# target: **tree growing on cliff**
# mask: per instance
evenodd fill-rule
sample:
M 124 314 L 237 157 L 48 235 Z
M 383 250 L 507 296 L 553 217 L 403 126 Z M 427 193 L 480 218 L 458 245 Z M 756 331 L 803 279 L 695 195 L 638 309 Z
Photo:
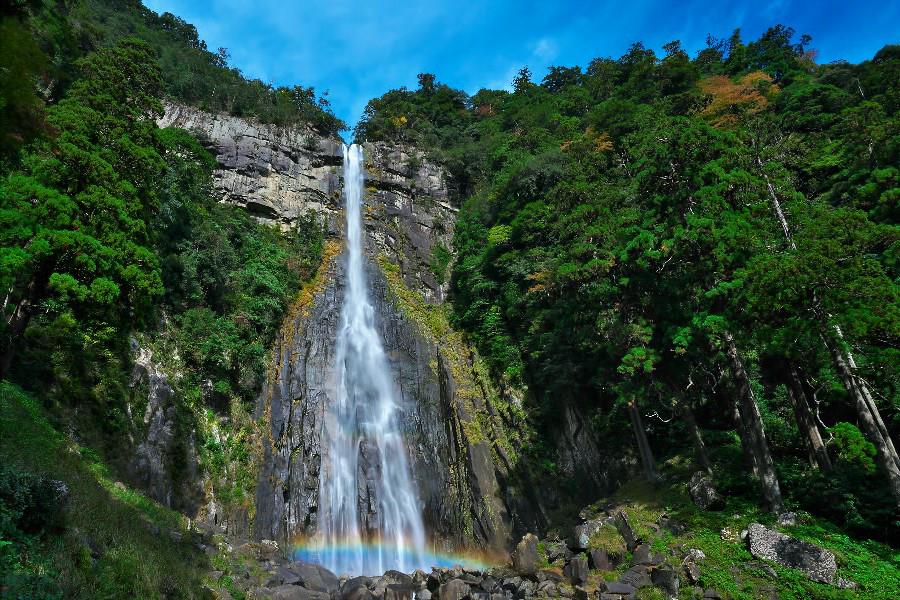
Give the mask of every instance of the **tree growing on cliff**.
M 152 48 L 138 40 L 126 40 L 115 47 L 99 51 L 79 63 L 84 73 L 65 99 L 48 111 L 48 121 L 56 135 L 35 143 L 22 158 L 23 169 L 8 176 L 0 187 L 0 213 L 4 225 L 0 234 L 0 287 L 4 290 L 1 373 L 6 374 L 22 336 L 32 319 L 73 321 L 84 327 L 102 323 L 140 322 L 162 291 L 158 260 L 149 246 L 148 221 L 158 208 L 154 182 L 162 167 L 154 136 L 155 116 L 161 113 L 161 81 Z

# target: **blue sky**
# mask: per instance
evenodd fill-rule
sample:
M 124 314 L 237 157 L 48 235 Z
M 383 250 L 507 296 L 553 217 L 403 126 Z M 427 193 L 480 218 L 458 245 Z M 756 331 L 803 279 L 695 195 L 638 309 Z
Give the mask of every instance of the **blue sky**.
M 703 47 L 708 33 L 724 38 L 739 26 L 746 42 L 755 38 L 772 24 L 783 23 L 812 36 L 820 63 L 841 59 L 857 62 L 869 58 L 886 43 L 900 43 L 900 0 L 830 0 L 810 1 L 776 0 L 771 2 L 704 0 L 629 0 L 614 2 L 603 0 L 504 0 L 476 2 L 461 0 L 253 0 L 144 0 L 145 5 L 158 12 L 171 12 L 194 24 L 210 48 L 228 47 L 232 64 L 249 76 L 279 85 L 313 85 L 319 92 L 327 90 L 336 114 L 352 125 L 358 120 L 367 100 L 399 86 L 416 87 L 419 72 L 434 72 L 440 81 L 472 93 L 483 87 L 507 88 L 518 69 L 526 64 L 539 80 L 550 65 L 586 65 L 594 56 L 620 56 L 633 41 L 641 41 L 658 51 L 662 44 L 677 38 L 692 54 Z

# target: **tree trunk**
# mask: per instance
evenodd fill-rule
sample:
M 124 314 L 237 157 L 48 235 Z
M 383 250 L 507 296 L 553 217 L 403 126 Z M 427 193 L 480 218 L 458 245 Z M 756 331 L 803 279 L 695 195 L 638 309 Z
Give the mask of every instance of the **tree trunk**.
M 821 315 L 815 313 L 820 310 L 817 297 L 813 296 L 815 318 L 818 324 L 821 337 L 832 356 L 833 362 L 848 393 L 854 399 L 859 419 L 869 440 L 878 448 L 879 457 L 887 472 L 892 493 L 900 507 L 900 458 L 881 416 L 867 383 L 855 375 L 856 364 L 851 353 L 843 349 L 844 337 L 839 325 L 831 325 L 837 341 L 831 341 L 826 330 L 828 327 Z M 797 246 L 793 238 L 787 221 L 774 188 L 763 168 L 761 157 L 757 153 L 756 160 L 766 184 L 774 210 L 791 249 L 797 252 Z
M 750 467 L 754 477 L 759 478 L 760 472 L 756 457 L 751 447 L 749 440 L 748 428 L 742 416 L 736 399 L 732 399 L 730 404 L 735 428 L 738 433 L 745 462 Z
M 651 450 L 635 399 L 628 402 L 629 409 L 629 413 L 632 423 L 645 476 L 649 481 L 653 482 L 659 479 L 655 466 L 655 461 Z
M 900 467 L 898 463 L 897 456 L 889 437 L 884 436 L 875 419 L 870 405 L 866 400 L 864 393 L 858 385 L 858 380 L 854 375 L 841 350 L 834 342 L 823 336 L 825 343 L 832 355 L 839 376 L 853 399 L 855 403 L 860 425 L 867 436 L 877 449 L 879 461 L 886 473 L 891 491 L 898 509 L 900 506 Z
M 704 442 L 693 412 L 689 406 L 685 404 L 682 409 L 684 419 L 692 438 L 695 447 L 696 457 L 699 467 L 711 475 L 712 473 L 712 468 Z
M 828 472 L 833 468 L 827 450 L 823 441 L 817 424 L 808 403 L 807 397 L 795 365 L 790 365 L 788 376 L 788 394 L 793 407 L 797 424 L 806 441 L 807 446 L 814 463 L 822 472 Z
M 773 461 L 766 439 L 762 419 L 751 388 L 749 379 L 733 338 L 730 332 L 725 332 L 723 338 L 726 343 L 727 353 L 738 390 L 738 401 L 741 418 L 746 427 L 749 445 L 755 457 L 759 472 L 759 478 L 769 510 L 776 513 L 782 512 L 784 507 L 779 484 Z

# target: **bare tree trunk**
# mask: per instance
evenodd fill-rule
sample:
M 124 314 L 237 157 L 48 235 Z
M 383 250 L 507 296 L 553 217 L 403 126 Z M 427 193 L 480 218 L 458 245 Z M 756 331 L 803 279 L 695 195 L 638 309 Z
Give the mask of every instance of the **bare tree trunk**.
M 830 341 L 826 325 L 820 315 L 815 316 L 820 328 L 820 334 L 833 359 L 834 365 L 848 393 L 854 400 L 859 420 L 868 438 L 877 447 L 880 460 L 886 469 L 892 493 L 900 507 L 900 458 L 881 416 L 867 383 L 855 375 L 856 365 L 851 353 L 843 349 L 844 337 L 839 325 L 830 326 L 838 342 Z M 763 168 L 761 157 L 757 154 L 756 161 L 765 180 L 770 198 L 777 217 L 792 250 L 797 251 L 797 246 L 793 239 L 785 216 L 774 188 Z M 818 299 L 814 296 L 813 303 L 818 305 Z
M 750 467 L 754 477 L 759 478 L 760 472 L 757 460 L 749 441 L 750 437 L 747 432 L 748 428 L 742 416 L 736 399 L 732 399 L 731 406 L 733 422 L 738 433 L 745 462 Z
M 685 403 L 682 408 L 683 416 L 694 443 L 697 461 L 700 467 L 705 471 L 711 475 L 712 471 L 711 465 L 702 435 L 696 422 L 694 414 L 690 407 Z
M 831 471 L 832 465 L 828 453 L 808 403 L 807 397 L 795 365 L 790 365 L 787 389 L 794 411 L 797 424 L 805 438 L 808 449 L 815 465 L 824 472 Z
M 633 399 L 628 403 L 629 409 L 629 414 L 631 419 L 644 472 L 647 479 L 652 482 L 659 479 L 655 466 L 655 461 L 651 450 L 637 405 L 637 401 Z
M 762 419 L 751 388 L 749 378 L 747 374 L 733 337 L 729 332 L 724 332 L 723 338 L 726 343 L 726 348 L 732 371 L 738 390 L 739 411 L 748 436 L 748 443 L 755 457 L 759 472 L 759 478 L 764 496 L 770 510 L 776 513 L 782 512 L 784 507 L 780 487 L 775 470 L 773 460 L 766 439 Z
M 858 385 L 858 380 L 854 375 L 843 354 L 834 342 L 823 336 L 827 347 L 831 351 L 839 376 L 853 399 L 856 405 L 859 422 L 870 441 L 876 446 L 879 460 L 887 475 L 890 488 L 899 509 L 900 507 L 900 468 L 896 459 L 896 453 L 890 443 L 890 438 L 884 436 L 875 419 L 863 392 Z

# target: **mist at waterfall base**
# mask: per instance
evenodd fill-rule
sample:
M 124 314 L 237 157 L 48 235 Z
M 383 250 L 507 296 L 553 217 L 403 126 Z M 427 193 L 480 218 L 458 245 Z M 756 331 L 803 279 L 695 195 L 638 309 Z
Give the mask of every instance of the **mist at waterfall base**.
M 406 452 L 397 417 L 397 393 L 382 343 L 375 325 L 374 309 L 369 297 L 364 265 L 362 215 L 364 180 L 364 159 L 362 146 L 344 146 L 344 195 L 346 218 L 346 282 L 336 346 L 333 395 L 326 409 L 322 439 L 323 457 L 320 487 L 318 533 L 294 549 L 295 558 L 321 564 L 335 573 L 355 575 L 378 575 L 393 569 L 405 572 L 463 562 L 444 555 L 428 552 L 419 499 L 406 457 Z

